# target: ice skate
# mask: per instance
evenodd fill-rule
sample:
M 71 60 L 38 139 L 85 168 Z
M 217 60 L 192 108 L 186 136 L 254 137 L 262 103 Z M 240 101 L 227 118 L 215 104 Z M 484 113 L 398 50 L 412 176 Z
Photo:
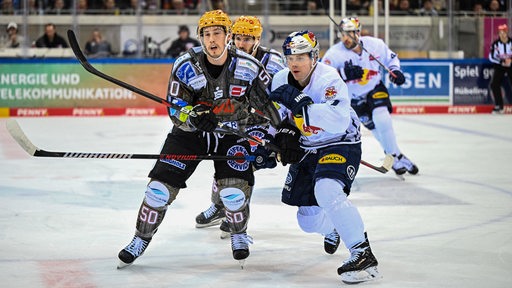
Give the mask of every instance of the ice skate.
M 220 226 L 221 233 L 220 237 L 221 239 L 225 239 L 229 238 L 231 234 L 230 235 L 230 230 L 229 225 L 227 221 L 228 220 L 223 220 Z
M 340 237 L 336 230 L 334 229 L 333 231 L 329 233 L 324 236 L 324 249 L 326 253 L 330 254 L 334 254 L 337 250 L 340 243 Z
M 504 114 L 504 110 L 503 107 L 495 106 L 492 111 L 492 114 Z
M 225 212 L 224 208 L 220 205 L 217 205 L 212 203 L 210 207 L 196 216 L 196 228 L 201 228 L 213 226 L 221 224 L 221 223 L 225 218 Z
M 375 280 L 381 278 L 381 276 L 377 268 L 378 262 L 372 252 L 368 240 L 355 246 L 350 249 L 351 254 L 350 258 L 343 262 L 342 266 L 338 268 L 337 272 L 341 277 L 343 282 L 347 284 L 356 284 L 369 281 Z
M 244 233 L 231 234 L 231 245 L 234 259 L 239 261 L 242 269 L 245 262 L 245 259 L 250 255 L 249 248 L 249 244 L 253 244 L 253 240 L 246 232 L 242 232 Z
M 404 155 L 403 154 L 399 154 L 398 156 L 394 155 L 395 159 L 394 163 L 392 167 L 396 174 L 398 175 L 402 175 L 408 172 L 409 174 L 416 175 L 419 171 L 418 167 Z
M 120 260 L 117 268 L 120 269 L 130 265 L 139 257 L 143 254 L 149 243 L 152 239 L 144 239 L 138 236 L 134 236 L 131 242 L 124 249 L 119 252 L 118 257 Z

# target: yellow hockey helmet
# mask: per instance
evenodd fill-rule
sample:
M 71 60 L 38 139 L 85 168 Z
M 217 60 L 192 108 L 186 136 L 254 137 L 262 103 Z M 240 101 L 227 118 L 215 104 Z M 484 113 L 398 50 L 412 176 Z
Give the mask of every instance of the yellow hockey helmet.
M 251 36 L 257 39 L 261 38 L 261 36 L 263 29 L 260 21 L 257 17 L 251 16 L 241 16 L 232 24 L 232 33 L 235 34 Z
M 220 10 L 213 10 L 205 12 L 200 18 L 198 22 L 198 26 L 197 30 L 199 36 L 202 34 L 202 29 L 207 27 L 218 26 L 224 27 L 226 33 L 230 33 L 232 24 L 232 22 L 229 17 L 226 13 L 219 9 Z

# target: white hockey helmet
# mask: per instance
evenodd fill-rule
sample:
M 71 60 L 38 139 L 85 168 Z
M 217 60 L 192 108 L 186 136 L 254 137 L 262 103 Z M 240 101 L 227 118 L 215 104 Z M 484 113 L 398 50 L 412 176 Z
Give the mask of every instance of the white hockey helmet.
M 288 35 L 284 42 L 282 47 L 283 49 L 283 54 L 286 55 L 309 53 L 311 58 L 317 58 L 319 54 L 319 45 L 316 37 L 313 32 L 306 30 L 302 31 L 294 32 Z
M 356 17 L 349 17 L 342 19 L 342 20 L 339 26 L 340 26 L 342 32 L 360 32 L 361 30 L 361 25 L 358 18 Z

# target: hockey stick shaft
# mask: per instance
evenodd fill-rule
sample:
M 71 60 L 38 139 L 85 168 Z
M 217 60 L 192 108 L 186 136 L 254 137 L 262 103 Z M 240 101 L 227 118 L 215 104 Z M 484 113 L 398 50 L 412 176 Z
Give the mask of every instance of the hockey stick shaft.
M 125 82 L 105 74 L 93 67 L 87 59 L 81 50 L 74 32 L 68 29 L 67 34 L 71 48 L 76 57 L 85 70 L 95 75 L 119 86 L 134 92 L 142 96 L 171 108 L 179 111 L 182 113 L 187 114 L 195 118 L 197 115 L 194 111 L 185 107 L 182 107 L 141 89 L 131 85 Z M 218 127 L 238 136 L 255 142 L 262 146 L 266 146 L 270 150 L 276 152 L 280 150 L 277 146 L 254 137 L 248 134 L 220 123 Z M 263 117 L 262 114 L 257 114 Z
M 84 158 L 107 159 L 153 159 L 172 160 L 195 161 L 208 160 L 219 161 L 236 160 L 255 161 L 257 157 L 248 155 L 246 156 L 232 156 L 210 155 L 175 154 L 142 154 L 99 152 L 72 152 L 50 151 L 38 148 L 28 138 L 15 119 L 9 119 L 6 123 L 7 130 L 16 142 L 30 155 L 36 157 L 68 158 Z
M 374 60 L 384 69 L 394 77 L 396 78 L 396 75 L 386 66 L 371 53 L 353 36 L 351 34 L 347 33 L 348 36 L 359 46 Z M 340 33 L 344 33 L 344 32 L 336 22 L 329 14 L 326 8 L 324 7 L 323 0 L 321 0 L 321 5 L 323 8 L 327 16 L 330 20 L 335 26 Z

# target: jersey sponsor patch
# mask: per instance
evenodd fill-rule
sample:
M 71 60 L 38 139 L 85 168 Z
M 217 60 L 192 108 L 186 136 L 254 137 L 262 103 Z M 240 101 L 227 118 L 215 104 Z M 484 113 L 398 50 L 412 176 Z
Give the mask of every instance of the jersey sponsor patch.
M 328 65 L 331 65 L 333 63 L 328 59 L 323 59 L 322 62 Z
M 185 170 L 186 166 L 187 165 L 182 162 L 178 161 L 174 159 L 169 159 L 161 158 L 159 161 L 163 162 L 170 165 L 178 168 L 182 170 Z
M 337 154 L 331 153 L 333 154 L 328 154 L 324 156 L 318 160 L 318 164 L 342 164 L 346 162 L 347 161 L 346 158 L 339 154 Z
M 234 85 L 230 85 L 230 95 L 233 97 L 240 97 L 244 95 L 245 95 L 247 88 L 246 86 Z
M 176 77 L 178 77 L 182 82 L 187 83 L 192 79 L 196 77 L 197 75 L 196 71 L 195 71 L 191 62 L 187 62 L 180 66 L 176 72 Z
M 227 163 L 229 167 L 237 171 L 247 171 L 250 166 L 250 162 L 245 160 L 228 160 Z M 247 156 L 249 155 L 245 147 L 240 145 L 233 145 L 227 152 L 227 156 Z
M 348 176 L 350 180 L 354 180 L 356 174 L 356 170 L 354 166 L 352 165 L 348 165 L 347 170 L 346 168 L 347 173 L 347 177 Z
M 330 100 L 337 96 L 337 91 L 335 87 L 334 86 L 330 86 L 326 88 L 324 92 L 324 97 L 325 95 L 326 100 Z
M 388 93 L 384 92 L 380 91 L 382 92 L 378 92 L 372 95 L 372 98 L 375 99 L 383 99 L 388 97 L 389 96 Z
M 221 87 L 216 87 L 214 93 L 213 91 L 214 96 L 214 100 L 216 100 L 222 98 L 223 98 L 224 94 L 223 90 L 221 89 L 219 88 Z
M 194 90 L 199 90 L 205 87 L 207 82 L 206 77 L 202 74 L 201 74 L 196 77 L 192 78 L 188 83 Z

